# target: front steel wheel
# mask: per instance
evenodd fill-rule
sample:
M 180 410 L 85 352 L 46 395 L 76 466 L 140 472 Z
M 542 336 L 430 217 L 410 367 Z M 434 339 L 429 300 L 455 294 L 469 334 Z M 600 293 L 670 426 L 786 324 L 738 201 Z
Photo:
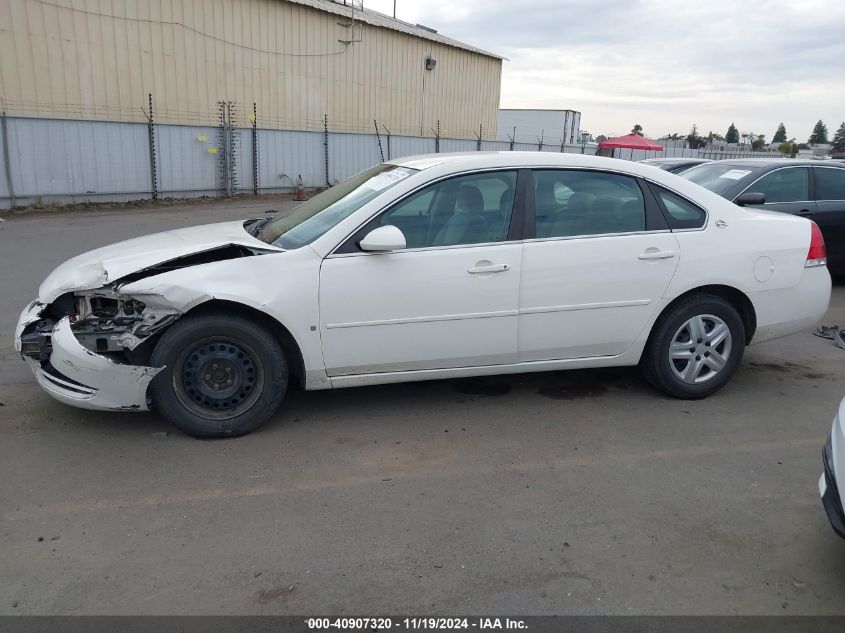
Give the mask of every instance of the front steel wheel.
M 219 336 L 201 340 L 195 345 L 187 347 L 176 359 L 173 375 L 173 388 L 182 405 L 201 417 L 220 420 L 233 418 L 250 409 L 262 393 L 264 378 L 264 367 L 259 357 L 248 344 L 229 336 Z
M 693 295 L 669 307 L 656 322 L 643 354 L 641 365 L 645 376 L 650 383 L 665 393 L 681 398 L 702 398 L 716 392 L 728 382 L 736 370 L 744 353 L 745 339 L 745 327 L 738 310 L 730 303 L 721 297 L 709 295 Z
M 280 344 L 267 330 L 253 320 L 240 315 L 206 313 L 185 316 L 164 332 L 152 353 L 151 366 L 164 367 L 150 383 L 149 394 L 153 407 L 184 432 L 195 437 L 209 438 L 239 436 L 251 432 L 266 422 L 279 407 L 286 392 L 288 373 L 287 363 Z

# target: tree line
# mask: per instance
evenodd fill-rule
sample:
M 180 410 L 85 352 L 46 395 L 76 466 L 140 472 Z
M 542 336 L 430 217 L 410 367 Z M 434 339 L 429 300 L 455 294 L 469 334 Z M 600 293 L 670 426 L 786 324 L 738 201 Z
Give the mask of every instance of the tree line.
M 741 139 L 751 146 L 752 150 L 757 151 L 763 150 L 767 146 L 765 134 L 759 134 L 753 131 L 740 132 L 733 121 L 723 136 L 710 130 L 706 136 L 700 134 L 695 123 L 687 135 L 672 133 L 662 136 L 658 140 L 684 140 L 691 149 L 702 148 L 714 142 L 721 141 L 732 144 L 739 144 Z M 789 140 L 785 126 L 781 121 L 772 138 L 772 144 L 777 143 L 780 152 L 795 154 L 800 149 L 806 149 L 813 145 L 832 143 L 832 150 L 836 153 L 845 153 L 845 121 L 840 125 L 832 140 L 829 139 L 828 128 L 821 119 L 814 126 L 807 143 L 796 143 L 794 137 Z M 639 123 L 632 127 L 632 132 L 641 136 L 643 135 L 643 128 Z

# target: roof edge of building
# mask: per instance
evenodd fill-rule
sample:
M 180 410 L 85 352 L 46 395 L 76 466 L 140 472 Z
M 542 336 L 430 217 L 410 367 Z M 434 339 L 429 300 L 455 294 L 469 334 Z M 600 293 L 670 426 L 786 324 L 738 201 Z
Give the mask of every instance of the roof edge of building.
M 426 27 L 421 27 L 373 10 L 365 8 L 362 12 L 359 8 L 354 11 L 355 19 L 375 27 L 384 28 L 400 32 L 471 52 L 488 57 L 500 60 L 508 59 L 500 55 L 484 50 L 446 36 Z M 352 10 L 352 6 L 340 4 L 332 0 L 284 0 L 289 2 L 349 18 Z
M 499 111 L 509 111 L 532 112 L 567 112 L 582 113 L 578 110 L 568 109 L 546 108 L 499 108 Z

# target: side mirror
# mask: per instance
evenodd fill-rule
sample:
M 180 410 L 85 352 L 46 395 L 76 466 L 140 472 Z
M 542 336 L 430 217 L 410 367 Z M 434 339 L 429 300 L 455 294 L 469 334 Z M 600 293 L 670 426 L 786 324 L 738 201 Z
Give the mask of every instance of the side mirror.
M 753 192 L 744 192 L 734 200 L 735 204 L 739 206 L 757 206 L 765 204 L 766 201 L 765 194 Z
M 392 225 L 386 225 L 375 229 L 368 233 L 359 243 L 360 248 L 365 251 L 376 252 L 386 252 L 404 249 L 406 246 L 406 240 L 404 235 L 400 229 Z

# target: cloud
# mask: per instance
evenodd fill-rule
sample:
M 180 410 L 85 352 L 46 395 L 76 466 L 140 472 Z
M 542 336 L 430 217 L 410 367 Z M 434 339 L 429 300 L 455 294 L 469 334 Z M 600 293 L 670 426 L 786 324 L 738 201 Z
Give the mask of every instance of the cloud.
M 694 122 L 701 131 L 725 132 L 730 123 L 771 137 L 780 121 L 784 122 L 790 135 L 804 141 L 819 117 L 833 130 L 845 116 L 845 3 L 820 0 L 709 0 L 704 3 L 669 0 L 522 0 L 518 2 L 486 0 L 426 0 L 398 0 L 398 18 L 427 25 L 446 35 L 504 56 L 501 107 L 573 108 L 582 111 L 582 127 L 597 133 L 626 133 L 634 123 L 642 123 L 647 134 L 658 136 L 668 132 L 687 132 Z M 393 0 L 365 0 L 365 7 L 392 13 Z

